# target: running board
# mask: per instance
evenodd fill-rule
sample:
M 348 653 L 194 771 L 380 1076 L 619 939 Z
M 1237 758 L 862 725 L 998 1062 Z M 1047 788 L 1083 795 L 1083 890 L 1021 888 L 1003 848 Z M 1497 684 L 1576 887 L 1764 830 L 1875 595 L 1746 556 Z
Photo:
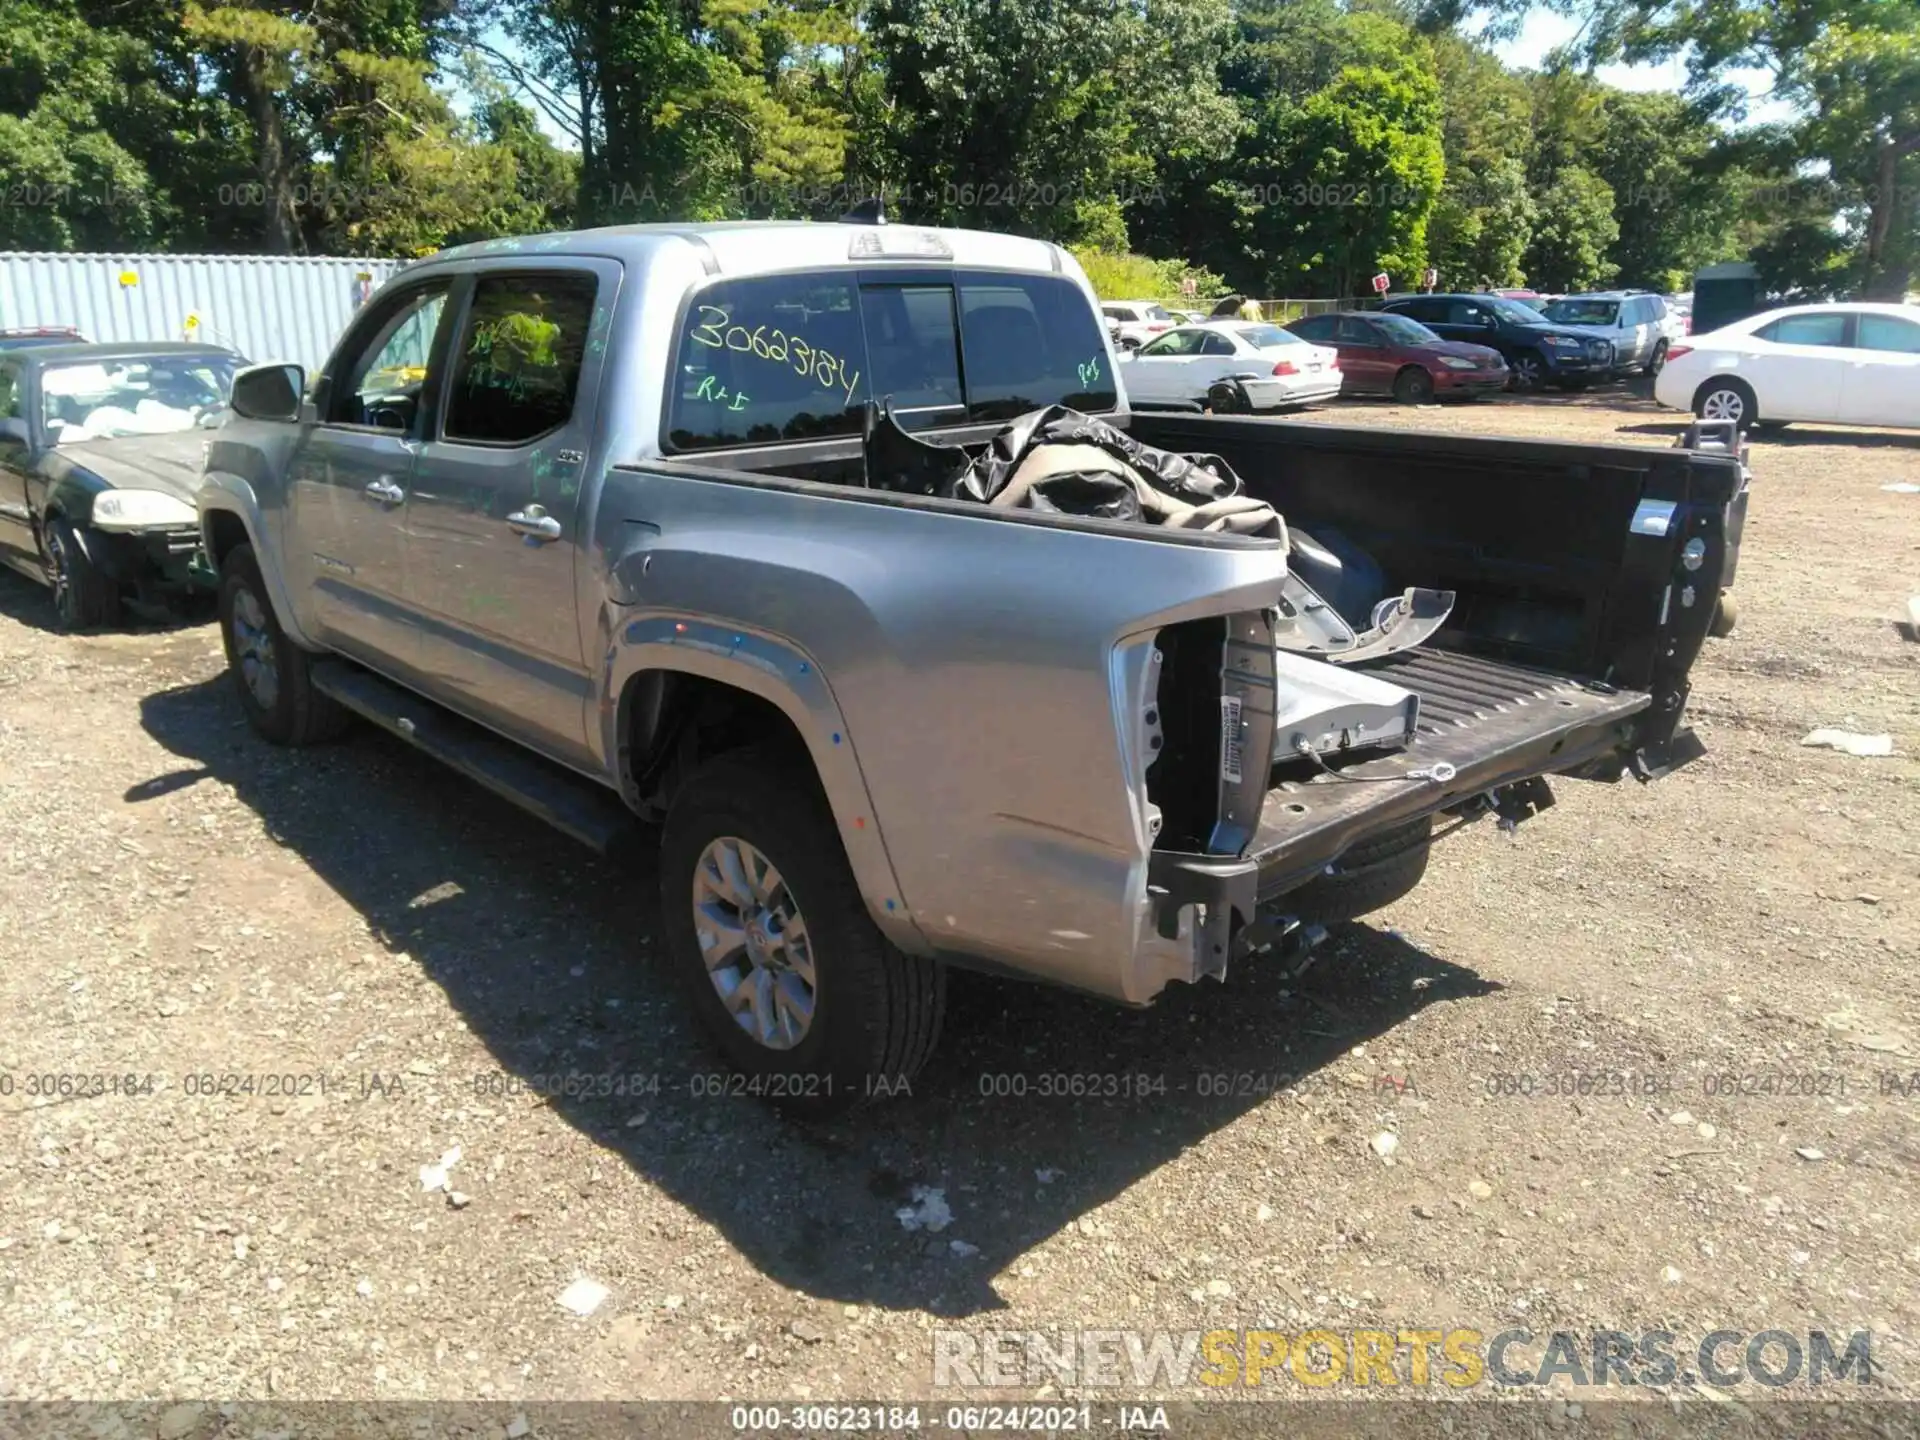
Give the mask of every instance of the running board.
M 610 853 L 637 830 L 638 821 L 611 790 L 542 759 L 518 745 L 364 669 L 341 660 L 329 659 L 315 662 L 310 672 L 314 687 L 354 712 L 604 855 Z

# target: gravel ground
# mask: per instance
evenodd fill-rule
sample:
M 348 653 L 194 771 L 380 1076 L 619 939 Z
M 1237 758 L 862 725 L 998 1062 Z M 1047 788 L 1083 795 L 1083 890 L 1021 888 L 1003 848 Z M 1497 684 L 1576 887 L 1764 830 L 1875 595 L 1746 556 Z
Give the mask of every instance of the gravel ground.
M 1301 977 L 1254 969 L 1136 1014 L 1036 988 L 959 976 L 943 1049 L 910 1098 L 819 1132 L 787 1126 L 746 1100 L 699 1094 L 713 1066 L 652 963 L 657 926 L 646 865 L 604 863 L 377 732 L 297 755 L 257 742 L 228 691 L 215 628 L 201 624 L 62 638 L 41 590 L 0 573 L 0 1074 L 0 1394 L 10 1398 L 882 1398 L 930 1396 L 933 1328 L 1332 1326 L 1871 1332 L 1884 1385 L 1903 1396 L 1918 1301 L 1920 1104 L 1881 1077 L 1920 1071 L 1909 977 L 1920 943 L 1920 652 L 1892 623 L 1920 584 L 1920 498 L 1882 487 L 1920 479 L 1920 435 L 1797 429 L 1756 444 L 1737 636 L 1708 644 L 1689 713 L 1710 754 L 1655 786 L 1559 784 L 1560 803 L 1509 840 L 1479 825 L 1439 845 L 1425 886 L 1386 913 L 1338 930 Z M 1363 404 L 1320 412 L 1327 421 L 1670 444 L 1680 426 L 1645 400 L 1617 393 L 1437 410 Z M 1655 1076 L 1654 1092 L 1562 1098 L 1538 1090 L 1569 1070 Z M 1799 745 L 1822 724 L 1893 733 L 1896 756 L 1864 760 Z M 1072 1100 L 1037 1093 L 1056 1074 L 1143 1077 L 1157 1093 Z M 536 1096 L 515 1087 L 560 1071 L 632 1078 L 618 1095 Z M 1810 1094 L 1716 1094 L 1711 1075 L 1818 1076 Z M 84 1098 L 32 1095 L 41 1075 L 136 1077 Z M 918 1186 L 941 1192 L 951 1224 L 906 1229 Z M 608 1292 L 585 1319 L 555 1301 L 582 1277 Z M 292 1077 L 227 1094 L 193 1093 L 241 1076 Z M 1495 1095 L 1504 1077 L 1539 1076 L 1534 1094 Z M 457 1149 L 444 1188 L 420 1172 Z

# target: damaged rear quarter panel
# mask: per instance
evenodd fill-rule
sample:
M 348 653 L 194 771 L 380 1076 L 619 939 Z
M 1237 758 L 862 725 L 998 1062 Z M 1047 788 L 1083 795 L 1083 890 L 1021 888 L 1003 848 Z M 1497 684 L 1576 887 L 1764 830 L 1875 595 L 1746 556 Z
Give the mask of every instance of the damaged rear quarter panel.
M 1137 707 L 1143 650 L 1162 626 L 1271 605 L 1286 565 L 1278 542 L 1230 537 L 1162 539 L 1108 523 L 995 515 L 967 502 L 901 497 L 672 462 L 649 462 L 609 472 L 599 539 L 611 548 L 620 516 L 645 517 L 643 566 L 622 562 L 632 584 L 609 632 L 614 641 L 639 618 L 685 616 L 785 640 L 819 670 L 841 716 L 863 787 L 822 777 L 870 910 L 895 935 L 903 917 L 883 907 L 894 898 L 928 950 L 993 963 L 1121 1000 L 1145 1001 L 1165 980 L 1139 976 L 1148 852 Z M 860 865 L 864 820 L 875 826 L 899 894 L 880 895 L 888 867 Z M 832 738 L 806 735 L 816 757 Z

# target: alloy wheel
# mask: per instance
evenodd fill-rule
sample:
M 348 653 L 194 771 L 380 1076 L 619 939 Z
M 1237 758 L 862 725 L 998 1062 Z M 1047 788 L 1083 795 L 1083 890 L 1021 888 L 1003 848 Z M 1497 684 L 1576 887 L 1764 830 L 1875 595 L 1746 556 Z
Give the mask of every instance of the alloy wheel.
M 810 941 L 800 909 L 773 863 L 746 840 L 724 835 L 707 844 L 695 869 L 691 898 L 695 931 L 709 978 L 724 1007 L 744 1032 L 771 1050 L 789 1050 L 806 1037 L 816 1010 L 817 981 Z
M 234 594 L 231 616 L 231 625 L 235 657 L 248 693 L 263 710 L 272 711 L 277 703 L 279 691 L 276 650 L 262 603 L 250 588 L 240 587 Z
M 1538 389 L 1542 383 L 1543 369 L 1540 361 L 1530 356 L 1523 355 L 1515 359 L 1512 367 L 1516 388 L 1527 391 Z
M 1739 392 L 1728 387 L 1712 391 L 1701 404 L 1701 417 L 1710 420 L 1731 420 L 1739 423 L 1745 416 L 1746 404 L 1744 398 Z
M 65 617 L 72 599 L 72 582 L 65 548 L 57 527 L 49 527 L 44 536 L 44 544 L 47 561 L 48 577 L 52 591 L 52 597 L 56 612 Z

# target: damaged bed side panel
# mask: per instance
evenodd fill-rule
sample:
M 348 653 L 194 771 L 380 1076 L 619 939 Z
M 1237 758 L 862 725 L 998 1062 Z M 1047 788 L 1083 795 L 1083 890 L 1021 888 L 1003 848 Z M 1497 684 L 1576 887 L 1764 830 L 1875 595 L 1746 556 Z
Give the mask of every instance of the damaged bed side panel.
M 898 886 L 855 872 L 877 922 L 903 948 L 991 963 L 1117 999 L 1143 1003 L 1165 984 L 1167 957 L 1142 953 L 1156 931 L 1146 889 L 1156 821 L 1145 780 L 1156 727 L 1162 745 L 1185 733 L 1186 717 L 1158 715 L 1165 684 L 1151 660 L 1160 634 L 1191 622 L 1223 628 L 1228 616 L 1261 615 L 1272 606 L 1287 568 L 1279 543 L 1240 536 L 1166 534 L 1107 522 L 991 510 L 976 503 L 880 493 L 673 462 L 648 462 L 611 470 L 601 513 L 646 518 L 645 527 L 622 524 L 611 568 L 626 579 L 606 630 L 615 649 L 636 621 L 687 613 L 733 627 L 747 652 L 756 637 L 779 637 L 824 679 L 846 727 L 808 746 L 851 746 L 864 787 L 826 796 L 848 843 L 877 829 Z M 1214 842 L 1214 822 L 1252 834 L 1266 787 L 1272 711 L 1270 640 L 1255 639 L 1249 656 L 1235 660 L 1242 723 L 1263 740 L 1222 778 L 1222 663 L 1218 650 L 1191 696 L 1211 748 L 1209 806 L 1225 785 L 1232 807 L 1194 820 L 1200 847 Z M 1191 946 L 1178 976 L 1194 969 Z

